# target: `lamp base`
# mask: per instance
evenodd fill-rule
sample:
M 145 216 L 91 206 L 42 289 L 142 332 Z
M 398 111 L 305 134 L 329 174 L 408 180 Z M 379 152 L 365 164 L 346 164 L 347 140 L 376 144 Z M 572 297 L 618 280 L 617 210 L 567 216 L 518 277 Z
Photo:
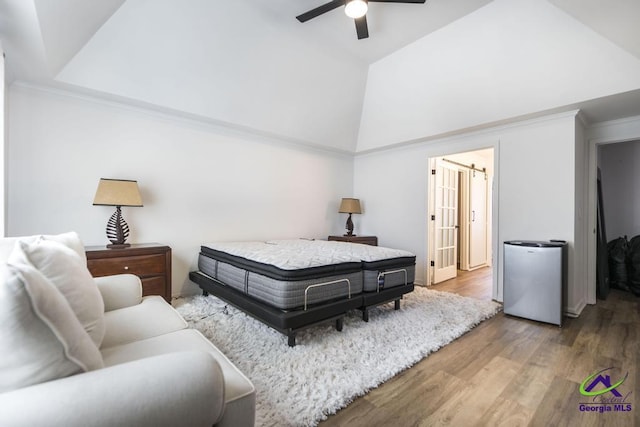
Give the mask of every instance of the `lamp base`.
M 355 236 L 353 233 L 354 225 L 352 221 L 352 215 L 350 212 L 346 222 L 346 227 L 347 233 L 343 236 L 352 237 L 350 236 Z
M 116 210 L 110 218 L 107 224 L 106 230 L 107 238 L 112 243 L 106 246 L 109 248 L 122 248 L 130 246 L 130 244 L 124 243 L 129 235 L 129 228 L 122 215 L 120 206 L 116 206 Z

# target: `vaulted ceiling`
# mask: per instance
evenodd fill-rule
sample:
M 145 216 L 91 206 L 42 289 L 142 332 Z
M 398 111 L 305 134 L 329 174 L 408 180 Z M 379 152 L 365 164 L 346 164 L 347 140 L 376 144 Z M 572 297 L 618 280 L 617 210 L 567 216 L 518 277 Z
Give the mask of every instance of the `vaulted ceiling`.
M 370 65 L 460 20 L 494 2 L 490 0 L 429 0 L 424 4 L 371 3 L 367 14 L 370 38 L 357 41 L 353 22 L 339 8 L 301 25 L 294 17 L 327 1 L 322 0 L 102 0 L 0 0 L 0 40 L 5 51 L 8 80 L 64 88 L 142 105 L 301 143 L 355 152 Z M 640 14 L 640 2 L 635 0 L 536 0 L 560 9 L 568 21 L 576 21 L 640 60 L 640 28 L 635 20 Z M 639 97 L 634 93 L 617 103 L 594 100 L 586 105 L 598 119 L 610 114 L 612 104 L 623 110 L 618 115 L 635 115 Z M 509 18 L 497 15 L 487 26 L 499 26 Z M 544 31 L 545 22 L 540 22 L 540 31 Z

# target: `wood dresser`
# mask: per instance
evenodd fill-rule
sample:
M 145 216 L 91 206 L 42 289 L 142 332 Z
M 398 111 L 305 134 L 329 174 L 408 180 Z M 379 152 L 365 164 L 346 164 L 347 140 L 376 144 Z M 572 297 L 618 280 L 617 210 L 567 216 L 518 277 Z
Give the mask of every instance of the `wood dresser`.
M 150 295 L 161 295 L 167 302 L 171 303 L 171 247 L 157 243 L 149 243 L 147 244 L 133 244 L 125 248 L 108 248 L 104 246 L 89 246 L 85 247 L 88 268 L 93 277 L 97 277 L 128 273 L 138 275 L 142 281 L 143 291 L 143 296 Z
M 377 246 L 378 242 L 377 236 L 328 236 L 328 241 L 342 241 L 356 243 L 366 244 L 374 246 Z

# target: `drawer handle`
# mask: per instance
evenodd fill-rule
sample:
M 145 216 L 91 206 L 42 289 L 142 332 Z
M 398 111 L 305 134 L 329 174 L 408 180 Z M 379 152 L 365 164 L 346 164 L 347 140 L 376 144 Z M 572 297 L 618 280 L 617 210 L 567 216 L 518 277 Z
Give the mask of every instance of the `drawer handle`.
M 125 265 L 124 270 L 129 270 L 129 268 L 130 267 L 126 266 Z

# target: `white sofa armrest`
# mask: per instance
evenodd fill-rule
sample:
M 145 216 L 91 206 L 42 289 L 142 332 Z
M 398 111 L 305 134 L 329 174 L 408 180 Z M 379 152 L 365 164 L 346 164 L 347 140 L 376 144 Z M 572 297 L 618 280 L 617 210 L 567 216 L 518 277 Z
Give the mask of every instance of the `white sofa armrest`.
M 0 423 L 3 427 L 54 425 L 73 427 L 93 426 L 98 427 L 127 426 L 154 427 L 186 425 L 191 426 L 211 426 L 219 421 L 224 411 L 224 378 L 218 362 L 208 353 L 191 351 L 167 354 L 143 359 L 28 387 L 0 394 Z
M 93 278 L 103 298 L 105 307 L 105 312 L 140 304 L 142 297 L 142 285 L 139 277 L 132 274 L 121 274 L 116 275 Z

